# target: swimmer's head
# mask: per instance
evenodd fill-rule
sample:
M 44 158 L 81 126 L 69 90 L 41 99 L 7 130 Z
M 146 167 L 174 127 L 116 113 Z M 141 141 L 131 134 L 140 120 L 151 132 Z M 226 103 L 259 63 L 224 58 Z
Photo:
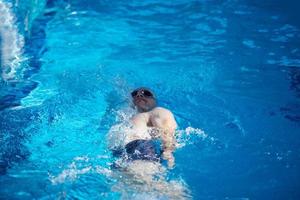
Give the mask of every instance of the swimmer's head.
M 147 88 L 146 88 L 143 87 L 135 89 L 132 93 L 131 91 L 131 97 L 132 95 L 134 105 L 136 106 L 139 112 L 147 112 L 151 110 L 155 107 L 156 107 L 156 102 L 155 97 L 153 92 Z

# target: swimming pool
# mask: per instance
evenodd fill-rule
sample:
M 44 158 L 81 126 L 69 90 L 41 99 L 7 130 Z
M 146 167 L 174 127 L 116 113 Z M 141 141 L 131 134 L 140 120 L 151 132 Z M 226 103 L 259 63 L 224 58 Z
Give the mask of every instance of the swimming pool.
M 150 199 L 157 196 L 139 196 L 142 191 L 115 187 L 120 180 L 110 176 L 110 165 L 114 159 L 107 149 L 106 136 L 110 127 L 125 119 L 131 111 L 129 94 L 132 89 L 145 85 L 155 91 L 160 105 L 173 111 L 179 125 L 178 138 L 180 146 L 175 153 L 176 167 L 168 172 L 168 180 L 183 183 L 190 189 L 193 199 L 299 199 L 300 162 L 299 141 L 300 125 L 300 18 L 297 10 L 299 3 L 292 1 L 225 0 L 177 1 L 69 1 L 65 0 L 43 1 L 14 1 L 0 0 L 1 18 L 1 64 L 2 68 L 0 109 L 0 199 L 121 199 Z

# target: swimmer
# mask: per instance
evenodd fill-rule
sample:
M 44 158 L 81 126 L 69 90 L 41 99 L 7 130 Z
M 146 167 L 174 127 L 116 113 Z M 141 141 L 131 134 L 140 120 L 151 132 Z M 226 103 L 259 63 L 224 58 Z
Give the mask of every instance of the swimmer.
M 167 161 L 168 167 L 171 168 L 174 166 L 174 158 L 173 153 L 175 149 L 175 129 L 177 128 L 177 124 L 173 115 L 172 112 L 167 109 L 160 107 L 156 107 L 156 100 L 153 92 L 146 88 L 138 88 L 131 93 L 133 103 L 137 109 L 138 113 L 131 119 L 133 132 L 128 137 L 127 145 L 125 146 L 127 151 L 131 153 L 136 149 L 141 155 L 145 154 L 143 158 L 147 158 L 155 160 L 159 160 L 160 155 L 156 152 L 154 152 L 155 146 L 155 140 L 159 139 L 162 143 L 161 148 L 162 158 Z
M 175 129 L 177 128 L 177 124 L 173 115 L 172 112 L 167 109 L 161 107 L 157 107 L 156 103 L 156 99 L 153 92 L 146 88 L 139 88 L 131 92 L 132 102 L 138 112 L 129 120 L 130 128 L 122 127 L 116 131 L 110 131 L 108 140 L 111 144 L 109 148 L 111 149 L 114 155 L 123 158 L 132 163 L 134 161 L 140 160 L 147 161 L 152 161 L 160 163 L 162 159 L 167 161 L 168 168 L 173 168 L 174 164 L 174 159 L 173 152 L 175 149 Z
M 113 176 L 120 181 L 115 185 L 114 189 L 122 193 L 129 194 L 124 190 L 131 188 L 140 192 L 152 193 L 158 195 L 166 196 L 170 199 L 189 199 L 189 190 L 182 181 L 172 181 L 166 180 L 167 174 L 166 168 L 160 162 L 166 159 L 169 170 L 174 167 L 175 161 L 173 154 L 176 146 L 175 131 L 177 126 L 174 116 L 170 110 L 157 106 L 156 99 L 154 93 L 149 89 L 142 87 L 131 92 L 132 101 L 137 113 L 127 120 L 126 119 L 120 124 L 114 125 L 110 130 L 108 137 L 108 145 L 114 155 L 119 157 L 112 167 L 120 170 L 114 170 Z

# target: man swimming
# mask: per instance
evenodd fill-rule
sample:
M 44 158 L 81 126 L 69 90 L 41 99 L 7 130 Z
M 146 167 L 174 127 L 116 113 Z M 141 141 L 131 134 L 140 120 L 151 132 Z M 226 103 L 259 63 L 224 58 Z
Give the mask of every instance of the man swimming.
M 173 152 L 175 149 L 175 129 L 177 128 L 177 124 L 173 115 L 172 112 L 167 109 L 160 107 L 156 107 L 156 99 L 154 93 L 150 90 L 146 88 L 142 87 L 134 90 L 131 94 L 132 99 L 133 103 L 136 108 L 138 113 L 133 116 L 130 120 L 131 125 L 130 130 L 124 131 L 123 138 L 123 147 L 121 148 L 122 156 L 125 153 L 127 160 L 132 161 L 140 160 L 149 161 L 153 161 L 160 162 L 161 158 L 167 161 L 168 167 L 171 168 L 174 166 L 174 159 Z M 120 147 L 117 148 L 120 153 Z M 115 155 L 117 151 L 114 150 Z
M 126 112 L 122 115 L 122 122 L 111 127 L 108 137 L 108 144 L 114 155 L 119 156 L 119 158 L 112 167 L 120 170 L 114 170 L 113 176 L 119 181 L 114 187 L 116 191 L 128 195 L 127 189 L 132 187 L 135 191 L 144 195 L 155 195 L 149 199 L 160 199 L 160 197 L 170 199 L 189 199 L 189 190 L 182 181 L 167 180 L 166 168 L 161 163 L 162 159 L 167 161 L 168 168 L 173 168 L 175 162 L 173 154 L 176 145 L 175 132 L 177 124 L 171 110 L 156 106 L 156 99 L 154 93 L 148 89 L 143 87 L 134 90 L 131 94 L 133 104 L 138 112 L 128 119 L 130 111 Z M 143 196 L 143 199 L 147 199 L 148 197 Z
M 134 134 L 130 137 L 132 141 L 125 146 L 132 144 L 138 144 L 133 146 L 138 150 L 143 146 L 141 154 L 149 154 L 152 156 L 153 151 L 149 151 L 150 146 L 154 146 L 156 138 L 160 139 L 162 143 L 162 158 L 166 160 L 169 168 L 172 168 L 174 164 L 174 159 L 173 152 L 175 148 L 175 129 L 177 128 L 177 124 L 172 113 L 168 110 L 164 108 L 160 107 L 156 107 L 156 100 L 154 94 L 149 89 L 145 88 L 138 88 L 131 93 L 132 99 L 133 97 L 133 102 L 139 112 L 132 119 L 133 130 L 137 133 L 141 132 L 145 135 L 139 138 L 139 134 Z

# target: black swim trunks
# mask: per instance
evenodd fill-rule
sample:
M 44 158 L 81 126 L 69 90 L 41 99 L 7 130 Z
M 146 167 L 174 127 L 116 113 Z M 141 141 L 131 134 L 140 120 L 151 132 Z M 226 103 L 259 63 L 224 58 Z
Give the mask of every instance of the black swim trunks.
M 161 153 L 160 142 L 157 140 L 135 140 L 131 142 L 130 142 L 125 146 L 126 154 L 129 160 L 146 160 L 159 162 L 160 160 Z
M 122 149 L 117 150 L 113 150 L 113 155 L 116 157 L 122 157 L 129 161 L 138 160 L 147 160 L 151 161 L 160 162 L 161 151 L 160 142 L 159 140 L 147 140 L 139 139 L 129 142 L 125 147 L 125 149 L 121 150 Z

